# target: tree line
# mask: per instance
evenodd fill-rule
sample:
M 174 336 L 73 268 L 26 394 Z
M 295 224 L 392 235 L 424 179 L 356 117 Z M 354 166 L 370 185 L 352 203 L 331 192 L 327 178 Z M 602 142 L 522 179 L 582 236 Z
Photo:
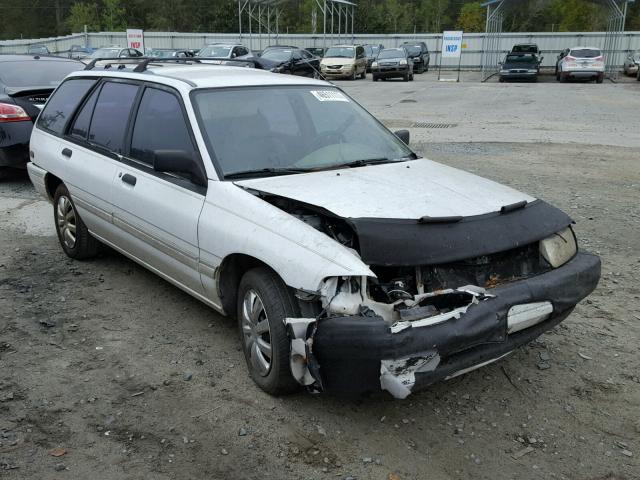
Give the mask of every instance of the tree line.
M 46 37 L 81 32 L 86 24 L 89 31 L 121 31 L 127 28 L 140 28 L 150 31 L 208 32 L 231 33 L 238 31 L 238 0 L 0 0 L 0 39 L 6 39 Z M 434 33 L 449 29 L 462 29 L 468 32 L 484 32 L 486 12 L 479 1 L 465 0 L 354 0 L 357 5 L 354 26 L 355 33 Z M 506 5 L 503 31 L 605 31 L 609 13 L 606 3 L 589 0 L 512 0 Z M 292 0 L 281 8 L 283 13 L 279 20 L 280 33 L 312 33 L 314 9 L 318 18 L 316 32 L 322 31 L 322 15 L 315 0 Z M 629 4 L 625 30 L 640 30 L 640 1 Z

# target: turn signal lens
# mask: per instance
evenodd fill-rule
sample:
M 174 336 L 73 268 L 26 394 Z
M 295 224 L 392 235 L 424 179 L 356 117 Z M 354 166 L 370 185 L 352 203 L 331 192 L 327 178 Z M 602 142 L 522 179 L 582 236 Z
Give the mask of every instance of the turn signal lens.
M 4 103 L 0 103 L 0 123 L 9 122 L 30 121 L 31 119 L 24 109 L 17 105 Z

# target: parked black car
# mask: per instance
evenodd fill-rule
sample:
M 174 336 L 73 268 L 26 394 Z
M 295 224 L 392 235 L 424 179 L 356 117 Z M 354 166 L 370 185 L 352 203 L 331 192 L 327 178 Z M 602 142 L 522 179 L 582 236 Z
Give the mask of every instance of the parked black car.
M 320 59 L 309 52 L 302 49 L 286 47 L 269 47 L 262 52 L 260 57 L 251 58 L 264 69 L 277 73 L 281 73 L 318 78 L 321 76 L 320 71 Z
M 0 55 L 0 178 L 8 167 L 24 167 L 29 160 L 28 145 L 33 124 L 45 102 L 54 89 L 68 73 L 83 69 L 85 65 L 78 61 L 55 57 L 20 55 Z
M 502 63 L 501 61 L 499 76 L 499 81 L 503 82 L 506 80 L 526 80 L 536 82 L 539 72 L 539 66 L 541 61 L 535 53 L 508 53 Z
M 395 78 L 401 78 L 405 81 L 412 81 L 414 77 L 413 63 L 408 54 L 406 48 L 394 48 L 390 49 L 385 49 L 380 52 L 376 60 L 372 63 L 371 70 L 374 83 L 380 79 Z
M 384 49 L 384 46 L 380 44 L 376 45 L 370 44 L 363 45 L 367 59 L 367 73 L 371 72 L 371 66 L 380 52 Z
M 401 46 L 407 50 L 409 57 L 413 62 L 415 73 L 422 73 L 429 70 L 430 56 L 427 46 L 425 42 L 404 42 Z

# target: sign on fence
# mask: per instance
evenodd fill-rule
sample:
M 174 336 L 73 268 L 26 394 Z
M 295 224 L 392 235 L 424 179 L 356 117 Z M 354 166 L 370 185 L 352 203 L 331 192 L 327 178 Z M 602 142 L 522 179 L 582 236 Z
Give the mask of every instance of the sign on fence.
M 442 48 L 442 57 L 447 58 L 459 58 L 461 54 L 463 31 L 443 31 Z
M 144 35 L 143 30 L 139 29 L 127 29 L 126 32 L 127 40 L 127 44 L 128 48 L 133 48 L 138 50 L 144 54 Z

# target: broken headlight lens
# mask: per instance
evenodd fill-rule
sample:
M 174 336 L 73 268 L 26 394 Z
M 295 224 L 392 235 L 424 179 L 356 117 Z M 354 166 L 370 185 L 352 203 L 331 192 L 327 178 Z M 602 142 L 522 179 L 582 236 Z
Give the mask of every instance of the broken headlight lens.
M 540 241 L 540 252 L 544 259 L 554 268 L 556 268 L 568 262 L 577 253 L 577 245 L 576 238 L 570 226 Z

